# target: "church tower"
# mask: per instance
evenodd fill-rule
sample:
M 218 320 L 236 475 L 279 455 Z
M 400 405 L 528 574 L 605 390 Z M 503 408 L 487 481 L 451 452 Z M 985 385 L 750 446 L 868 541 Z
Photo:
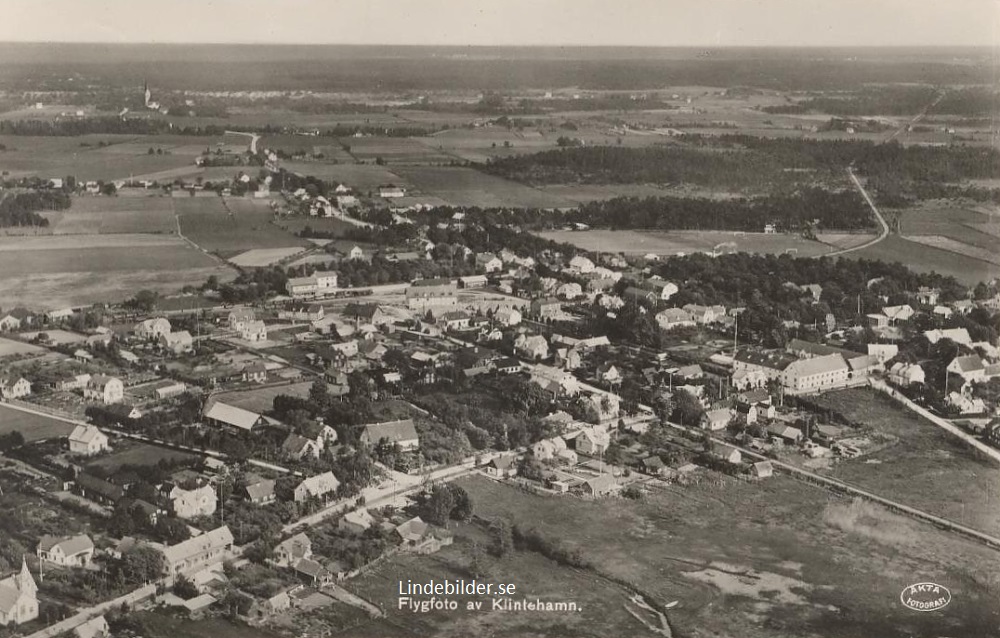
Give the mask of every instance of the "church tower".
M 38 588 L 27 566 L 25 557 L 22 555 L 22 567 L 16 578 L 17 587 L 22 595 L 28 594 L 33 597 L 36 593 Z
M 143 84 L 144 94 L 144 103 L 148 108 L 151 100 L 151 92 L 146 81 L 144 79 L 144 86 Z

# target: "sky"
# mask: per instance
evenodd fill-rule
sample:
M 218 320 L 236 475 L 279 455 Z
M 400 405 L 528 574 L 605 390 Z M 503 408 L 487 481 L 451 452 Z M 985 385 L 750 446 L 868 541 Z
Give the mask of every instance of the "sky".
M 84 42 L 369 44 L 472 45 L 776 46 L 992 46 L 1000 33 L 1000 0 L 92 0 L 2 0 L 3 17 L 0 21 L 0 42 Z

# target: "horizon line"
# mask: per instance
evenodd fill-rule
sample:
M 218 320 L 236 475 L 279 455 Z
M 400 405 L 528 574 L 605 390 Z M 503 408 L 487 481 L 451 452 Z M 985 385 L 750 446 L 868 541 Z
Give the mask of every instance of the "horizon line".
M 506 44 L 406 43 L 310 42 L 235 41 L 231 42 L 209 41 L 110 41 L 85 40 L 0 40 L 0 45 L 81 45 L 126 46 L 142 45 L 157 46 L 163 45 L 174 46 L 281 46 L 298 47 L 321 46 L 366 47 L 416 47 L 481 48 L 564 48 L 569 47 L 587 49 L 735 49 L 761 48 L 786 49 L 792 48 L 815 49 L 902 49 L 909 48 L 942 49 L 948 48 L 991 49 L 999 47 L 1000 42 L 992 44 L 969 44 L 965 43 L 937 44 L 799 44 L 792 43 L 776 44 L 683 44 L 670 45 L 650 44 L 626 44 L 544 43 Z

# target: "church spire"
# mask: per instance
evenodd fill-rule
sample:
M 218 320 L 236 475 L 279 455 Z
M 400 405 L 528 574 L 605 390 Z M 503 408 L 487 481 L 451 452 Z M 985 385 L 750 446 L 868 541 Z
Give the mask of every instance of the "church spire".
M 16 578 L 17 586 L 18 590 L 23 593 L 29 592 L 33 593 L 37 591 L 37 586 L 28 568 L 26 561 L 26 557 L 22 554 L 22 567 Z

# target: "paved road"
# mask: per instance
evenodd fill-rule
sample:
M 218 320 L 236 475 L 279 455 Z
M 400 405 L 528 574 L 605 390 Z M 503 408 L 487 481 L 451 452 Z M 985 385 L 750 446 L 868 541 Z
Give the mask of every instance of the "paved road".
M 819 257 L 828 257 L 841 255 L 864 249 L 874 245 L 884 240 L 889 235 L 889 226 L 878 209 L 870 196 L 853 171 L 853 168 L 849 167 L 847 171 L 852 182 L 865 200 L 875 217 L 881 227 L 879 235 L 873 239 L 861 245 L 832 252 L 816 256 Z

